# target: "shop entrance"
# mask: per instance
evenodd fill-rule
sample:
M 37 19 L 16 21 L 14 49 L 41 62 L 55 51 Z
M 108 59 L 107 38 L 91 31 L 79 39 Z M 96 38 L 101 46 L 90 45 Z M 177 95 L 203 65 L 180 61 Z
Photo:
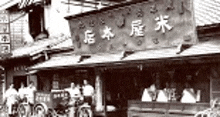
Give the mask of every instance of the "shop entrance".
M 23 83 L 26 88 L 27 84 L 27 76 L 14 76 L 13 79 L 14 87 L 17 91 L 20 87 L 21 83 Z

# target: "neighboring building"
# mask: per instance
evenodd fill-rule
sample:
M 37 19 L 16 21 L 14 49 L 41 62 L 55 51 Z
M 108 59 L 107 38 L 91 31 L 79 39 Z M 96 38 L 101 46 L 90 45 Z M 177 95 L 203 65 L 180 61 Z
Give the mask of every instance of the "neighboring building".
M 7 24 L 10 37 L 9 45 L 8 49 L 5 54 L 1 53 L 2 61 L 1 59 L 1 64 L 4 68 L 1 69 L 2 73 L 1 77 L 0 90 L 0 95 L 4 92 L 10 82 L 14 82 L 17 89 L 20 85 L 21 81 L 28 85 L 29 79 L 35 79 L 35 76 L 27 76 L 26 68 L 41 61 L 44 61 L 50 54 L 59 52 L 63 52 L 73 50 L 72 44 L 72 40 L 69 38 L 70 36 L 68 21 L 63 18 L 68 14 L 76 14 L 91 10 L 95 10 L 98 4 L 94 1 L 88 3 L 86 7 L 82 6 L 82 3 L 78 1 L 58 0 L 31 0 L 33 1 L 25 0 L 8 0 L 0 2 L 0 11 L 6 11 L 8 18 Z M 73 3 L 79 4 L 78 6 L 74 6 Z M 35 83 L 36 86 L 39 83 Z M 106 5 L 109 3 L 105 3 Z

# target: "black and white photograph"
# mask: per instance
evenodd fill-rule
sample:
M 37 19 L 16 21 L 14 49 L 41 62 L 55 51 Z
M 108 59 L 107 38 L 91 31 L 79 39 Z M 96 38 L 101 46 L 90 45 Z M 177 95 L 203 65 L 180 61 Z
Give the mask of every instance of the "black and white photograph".
M 220 117 L 220 0 L 0 0 L 0 117 Z

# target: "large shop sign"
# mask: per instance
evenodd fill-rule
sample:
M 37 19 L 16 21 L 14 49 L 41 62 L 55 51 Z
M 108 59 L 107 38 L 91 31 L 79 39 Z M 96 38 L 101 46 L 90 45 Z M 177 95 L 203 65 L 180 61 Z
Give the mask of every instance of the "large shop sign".
M 176 46 L 183 42 L 195 44 L 197 40 L 195 28 L 193 8 L 193 0 L 150 0 L 148 1 L 144 1 L 137 3 L 131 3 L 122 5 L 118 7 L 111 8 L 107 8 L 96 12 L 92 12 L 83 14 L 77 16 L 73 16 L 67 17 L 69 21 L 72 38 L 74 43 L 76 52 L 81 53 L 90 53 L 107 52 L 114 51 L 137 50 L 143 50 L 155 48 Z
M 11 44 L 10 35 L 10 27 L 9 23 L 10 25 L 9 19 L 9 15 L 8 11 L 0 11 L 0 54 L 2 55 L 9 54 L 11 51 L 10 42 Z

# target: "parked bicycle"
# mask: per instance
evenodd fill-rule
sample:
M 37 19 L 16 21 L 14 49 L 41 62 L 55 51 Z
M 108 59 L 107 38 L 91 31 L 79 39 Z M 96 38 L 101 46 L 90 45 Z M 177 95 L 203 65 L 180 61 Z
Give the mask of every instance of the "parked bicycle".
M 201 111 L 200 111 L 193 116 L 196 117 L 220 117 L 220 109 L 219 105 L 220 103 L 219 102 L 220 100 L 216 98 L 217 99 L 212 100 L 210 103 L 210 105 L 211 107 L 205 110 Z

